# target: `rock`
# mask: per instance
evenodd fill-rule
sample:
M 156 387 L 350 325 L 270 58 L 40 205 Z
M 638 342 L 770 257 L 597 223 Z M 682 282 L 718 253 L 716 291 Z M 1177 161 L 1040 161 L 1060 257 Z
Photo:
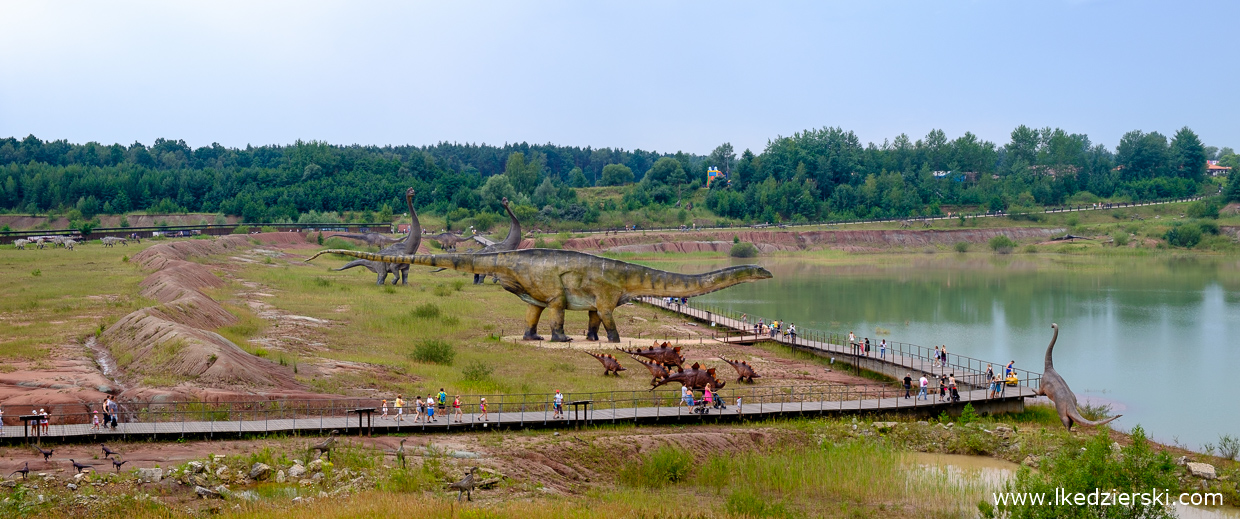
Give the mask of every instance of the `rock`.
M 215 473 L 217 477 L 222 477 L 227 474 L 227 467 L 225 466 L 221 466 L 216 469 Z
M 287 475 L 292 478 L 299 478 L 303 476 L 307 473 L 307 468 L 298 462 L 296 462 L 293 466 L 289 468 Z
M 270 466 L 260 462 L 256 462 L 252 466 L 248 474 L 248 478 L 257 481 L 262 481 L 269 477 L 272 470 Z
M 929 422 L 927 421 L 918 421 L 917 424 L 921 426 L 925 426 L 929 425 Z
M 300 466 L 304 465 L 303 463 L 300 459 L 296 459 L 292 461 L 294 465 Z
M 163 468 L 139 468 L 137 474 L 139 481 L 143 483 L 159 483 L 163 478 Z
M 1181 456 L 1175 460 L 1175 463 L 1180 466 L 1185 466 L 1188 462 L 1188 457 L 1186 456 Z
M 468 451 L 453 451 L 448 455 L 453 458 L 472 459 L 480 458 L 481 456 L 476 453 Z
M 0 487 L 7 488 L 15 488 L 17 485 L 17 481 L 13 480 L 4 480 L 6 481 L 0 482 Z
M 276 474 L 276 482 L 279 483 L 284 483 L 286 480 L 286 475 L 285 471 L 281 470 L 279 470 Z
M 1120 455 L 1122 452 L 1122 448 L 1118 442 L 1113 442 L 1110 446 L 1113 455 Z
M 326 498 L 330 496 L 324 491 L 320 491 L 318 495 L 319 498 Z
M 83 478 L 84 478 L 88 475 L 85 473 L 78 473 L 73 476 L 73 480 L 76 482 L 81 482 Z
M 895 428 L 897 424 L 897 422 L 886 421 L 888 422 L 874 422 L 873 427 L 881 432 L 885 432 Z
M 317 472 L 309 479 L 316 482 L 321 481 L 324 477 L 322 472 Z
M 1033 468 L 1039 468 L 1039 457 L 1031 455 L 1025 458 L 1022 462 L 1022 465 Z
M 312 472 L 318 472 L 322 470 L 323 463 L 321 459 L 315 459 L 308 465 L 308 469 Z
M 73 483 L 69 483 L 66 485 L 68 489 L 72 491 L 76 491 L 79 487 L 75 484 Z
M 192 461 L 187 464 L 187 470 L 193 473 L 202 473 L 205 469 L 204 464 L 200 462 L 196 461 Z
M 195 493 L 205 499 L 212 497 L 221 497 L 220 493 L 214 490 L 200 486 L 196 486 L 194 489 Z
M 254 491 L 250 490 L 245 491 L 230 493 L 230 497 L 238 498 L 247 501 L 256 501 L 260 498 Z
M 214 455 L 212 460 L 218 463 L 221 462 L 225 459 L 225 455 Z
M 192 474 L 186 477 L 186 483 L 190 485 L 206 487 L 209 483 L 208 479 L 204 475 L 198 474 Z
M 997 424 L 994 429 L 995 432 L 1000 433 L 1005 433 L 1009 434 L 1015 432 L 1013 428 L 1006 424 Z
M 304 479 L 299 482 L 300 486 L 307 487 L 312 486 L 314 482 L 310 479 Z
M 1191 475 L 1209 480 L 1216 478 L 1215 466 L 1206 463 L 1188 462 L 1186 465 Z

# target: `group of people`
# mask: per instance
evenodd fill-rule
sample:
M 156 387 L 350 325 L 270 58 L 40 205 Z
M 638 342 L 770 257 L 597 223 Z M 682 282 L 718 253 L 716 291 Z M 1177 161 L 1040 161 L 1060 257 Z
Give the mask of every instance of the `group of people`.
M 872 345 L 869 338 L 864 338 L 862 341 L 858 341 L 855 333 L 850 331 L 848 340 L 852 350 L 852 354 L 856 356 L 864 356 L 868 357 L 872 352 Z M 879 355 L 879 359 L 885 359 L 887 344 L 886 340 L 882 339 L 878 345 Z
M 937 392 L 937 402 L 958 402 L 960 398 L 954 373 L 949 374 L 941 374 L 937 379 L 938 383 Z M 930 384 L 932 375 L 923 373 L 918 382 L 919 386 L 919 390 L 915 398 L 911 395 L 913 380 L 910 373 L 906 373 L 903 382 L 905 392 L 904 399 L 913 398 L 923 400 L 928 400 L 931 389 Z
M 119 410 L 119 406 L 115 399 L 110 395 L 105 398 L 101 405 L 103 410 L 102 417 L 98 410 L 92 410 L 92 431 L 97 431 L 109 427 L 114 430 L 117 428 Z
M 381 404 L 381 419 L 393 419 L 397 421 L 404 421 L 405 409 L 407 405 L 413 408 L 413 423 L 430 423 L 438 421 L 437 414 L 446 418 L 452 423 L 463 423 L 462 401 L 459 394 L 451 401 L 452 411 L 451 417 L 447 417 L 448 395 L 442 387 L 438 394 L 429 394 L 424 401 L 419 397 L 415 397 L 411 403 L 405 401 L 402 394 L 398 394 L 395 399 L 391 401 L 384 399 Z M 479 406 L 482 420 L 487 421 L 486 402 L 485 397 L 480 400 Z M 389 415 L 389 409 L 393 410 L 393 415 Z
M 755 335 L 768 335 L 773 339 L 781 335 L 795 341 L 797 334 L 795 323 L 787 323 L 777 320 L 772 320 L 769 324 L 764 321 L 766 320 L 761 318 L 753 324 L 753 330 Z M 742 315 L 742 321 L 748 321 L 747 315 Z M 785 330 L 785 323 L 787 326 Z
M 682 384 L 681 391 L 681 403 L 687 407 L 693 408 L 695 412 L 704 413 L 708 413 L 711 408 L 726 410 L 726 405 L 721 396 L 712 391 L 712 384 L 706 384 L 704 388 L 702 399 L 695 399 L 694 391 L 687 386 Z M 737 411 L 738 415 L 743 414 L 742 407 L 742 399 L 739 395 L 736 400 Z

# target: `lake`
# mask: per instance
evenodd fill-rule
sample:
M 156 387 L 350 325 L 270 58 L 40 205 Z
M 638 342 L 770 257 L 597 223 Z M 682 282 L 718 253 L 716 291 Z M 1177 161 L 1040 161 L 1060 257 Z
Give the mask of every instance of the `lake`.
M 1199 449 L 1206 442 L 1217 442 L 1219 434 L 1240 434 L 1240 260 L 1206 258 L 1108 258 L 1018 254 L 1009 256 L 937 254 L 933 255 L 851 256 L 845 259 L 762 258 L 757 261 L 773 273 L 774 279 L 741 285 L 693 299 L 698 302 L 766 318 L 776 318 L 809 329 L 907 342 L 929 347 L 945 344 L 950 352 L 994 362 L 997 370 L 1010 359 L 1019 367 L 1041 373 L 1045 349 L 1052 335 L 1051 322 L 1059 323 L 1060 335 L 1055 351 L 1055 367 L 1082 400 L 1108 404 L 1124 416 L 1112 424 L 1125 431 L 1139 424 L 1155 439 Z M 743 262 L 710 261 L 666 267 L 695 272 Z

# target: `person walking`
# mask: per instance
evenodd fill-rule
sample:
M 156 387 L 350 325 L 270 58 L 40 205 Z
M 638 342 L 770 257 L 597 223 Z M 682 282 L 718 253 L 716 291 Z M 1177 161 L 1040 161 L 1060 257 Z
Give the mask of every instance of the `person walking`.
M 388 412 L 388 400 L 383 398 L 381 405 L 381 419 L 389 419 Z
M 880 343 L 880 359 L 885 359 L 885 354 L 887 347 L 887 343 L 884 337 Z
M 108 410 L 111 420 L 110 424 L 112 429 L 116 431 L 118 423 L 119 405 L 115 398 L 109 397 L 109 401 L 108 404 L 109 408 Z
M 457 394 L 453 402 L 453 414 L 455 418 L 456 423 L 463 423 L 463 413 L 461 407 L 461 403 L 460 396 Z
M 912 384 L 912 379 L 910 373 L 906 373 L 906 375 L 903 380 L 904 390 L 905 388 L 905 393 L 904 398 L 909 400 Z
M 553 398 L 553 419 L 563 419 L 563 396 L 561 392 L 557 389 Z
M 102 410 L 102 423 L 105 428 L 110 424 L 109 404 L 111 397 L 109 394 L 101 404 Z
M 693 407 L 694 403 L 694 399 L 692 391 L 685 385 L 682 384 L 682 402 L 688 407 Z
M 789 327 L 789 332 L 791 339 L 794 343 L 796 342 L 797 334 L 796 330 L 795 323 L 791 323 Z
M 941 366 L 946 368 L 948 366 L 948 362 L 949 358 L 947 349 L 945 345 L 942 345 L 940 352 L 941 360 Z
M 940 357 L 940 353 L 939 346 L 936 345 L 934 350 L 933 357 L 933 361 L 932 365 L 935 367 L 939 366 Z
M 948 377 L 948 383 L 949 389 L 950 399 L 953 403 L 959 401 L 959 395 L 957 387 L 956 380 L 952 372 Z
M 398 394 L 394 402 L 395 411 L 396 415 L 396 421 L 400 422 L 403 421 L 403 410 L 404 404 L 403 395 Z
M 848 341 L 849 341 L 852 353 L 855 357 L 858 353 L 858 346 L 854 332 L 850 331 L 848 337 Z
M 871 346 L 870 339 L 865 337 L 864 342 L 864 354 L 867 358 L 871 352 Z
M 941 402 L 946 401 L 947 397 L 947 379 L 946 375 L 942 375 L 938 378 L 939 388 L 939 401 Z
M 742 397 L 738 396 L 736 401 L 737 413 L 738 416 L 743 416 L 742 403 Z
M 426 405 L 428 416 L 429 421 L 437 422 L 437 418 L 435 416 L 435 401 L 432 394 L 428 394 L 426 401 Z
M 487 402 L 485 397 L 482 397 L 479 402 L 480 416 L 480 420 L 485 421 L 489 421 L 487 410 Z
M 446 406 L 447 394 L 442 386 L 437 396 L 437 402 L 439 414 L 446 416 Z
M 923 373 L 919 381 L 920 389 L 917 397 L 924 400 L 928 399 L 927 393 L 928 383 L 929 383 L 924 373 Z
M 707 383 L 704 390 L 703 403 L 703 408 L 705 411 L 705 413 L 709 413 L 709 409 L 713 402 L 713 395 L 711 391 L 711 384 Z
M 45 435 L 49 434 L 50 425 L 49 414 L 46 410 L 41 408 L 40 411 L 41 420 L 40 423 L 43 429 L 44 436 Z
M 98 411 L 94 410 L 92 413 L 92 425 L 91 430 L 95 432 L 100 431 L 100 417 Z

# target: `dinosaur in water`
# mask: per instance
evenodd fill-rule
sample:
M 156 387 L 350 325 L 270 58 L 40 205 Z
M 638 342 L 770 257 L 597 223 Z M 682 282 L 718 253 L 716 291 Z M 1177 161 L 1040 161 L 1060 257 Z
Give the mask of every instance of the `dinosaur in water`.
M 620 371 L 624 371 L 627 369 L 620 365 L 615 357 L 609 354 L 597 354 L 587 351 L 586 353 L 598 360 L 602 363 L 605 369 L 604 376 L 613 373 L 618 376 Z
M 676 372 L 657 380 L 653 385 L 652 389 L 669 383 L 678 382 L 693 390 L 703 390 L 708 383 L 714 391 L 723 388 L 726 384 L 726 382 L 719 381 L 716 377 L 714 368 L 702 369 L 698 363 L 695 363 L 687 370 L 680 368 Z
M 666 367 L 661 364 L 644 360 L 640 358 L 634 357 L 634 360 L 647 368 L 650 372 L 652 376 L 651 384 L 653 385 L 657 384 L 659 380 L 670 375 L 671 374 Z
M 334 237 L 347 238 L 361 241 L 365 243 L 369 246 L 378 247 L 382 247 L 401 242 L 401 239 L 389 237 L 379 233 L 340 233 L 332 235 Z
M 719 358 L 733 367 L 738 372 L 738 382 L 745 382 L 754 383 L 753 378 L 761 378 L 761 376 L 757 374 L 751 365 L 744 361 L 734 361 L 720 356 Z
M 643 357 L 661 365 L 669 368 L 673 366 L 683 367 L 685 359 L 680 353 L 681 347 L 672 348 L 666 341 L 660 346 L 656 340 L 654 345 L 646 349 L 638 348 L 634 350 L 617 349 L 631 355 Z
M 1086 426 L 1096 426 L 1108 423 L 1123 415 L 1119 415 L 1100 421 L 1093 421 L 1086 419 L 1079 414 L 1076 397 L 1062 377 L 1058 374 L 1053 365 L 1052 352 L 1057 340 L 1058 332 L 1058 324 L 1051 324 L 1054 334 L 1046 351 L 1045 358 L 1044 372 L 1036 395 L 1048 397 L 1054 403 L 1061 421 L 1070 432 L 1074 423 Z
M 399 282 L 407 285 L 409 264 L 390 263 L 365 259 L 358 259 L 350 262 L 335 270 L 340 271 L 359 266 L 364 267 L 378 275 L 377 285 L 383 285 L 389 273 L 393 276 L 392 284 L 395 285 Z M 404 241 L 392 244 L 380 251 L 380 254 L 415 254 L 419 247 L 422 239 L 419 219 L 413 207 L 412 200 L 415 193 L 414 188 L 409 188 L 406 193 L 406 199 L 412 222 L 407 236 Z
M 734 266 L 701 274 L 678 274 L 571 250 L 531 249 L 485 254 L 390 255 L 341 249 L 327 249 L 306 260 L 310 261 L 324 254 L 337 254 L 374 261 L 447 268 L 478 274 L 492 274 L 499 277 L 501 287 L 528 303 L 524 340 L 541 340 L 536 327 L 544 310 L 551 309 L 552 342 L 566 342 L 571 340 L 564 332 L 564 311 L 589 311 L 588 340 L 598 340 L 598 326 L 605 326 L 609 342 L 617 343 L 621 340 L 613 315 L 617 307 L 637 297 L 691 297 L 712 292 L 741 283 L 771 278 L 771 272 L 756 265 Z

